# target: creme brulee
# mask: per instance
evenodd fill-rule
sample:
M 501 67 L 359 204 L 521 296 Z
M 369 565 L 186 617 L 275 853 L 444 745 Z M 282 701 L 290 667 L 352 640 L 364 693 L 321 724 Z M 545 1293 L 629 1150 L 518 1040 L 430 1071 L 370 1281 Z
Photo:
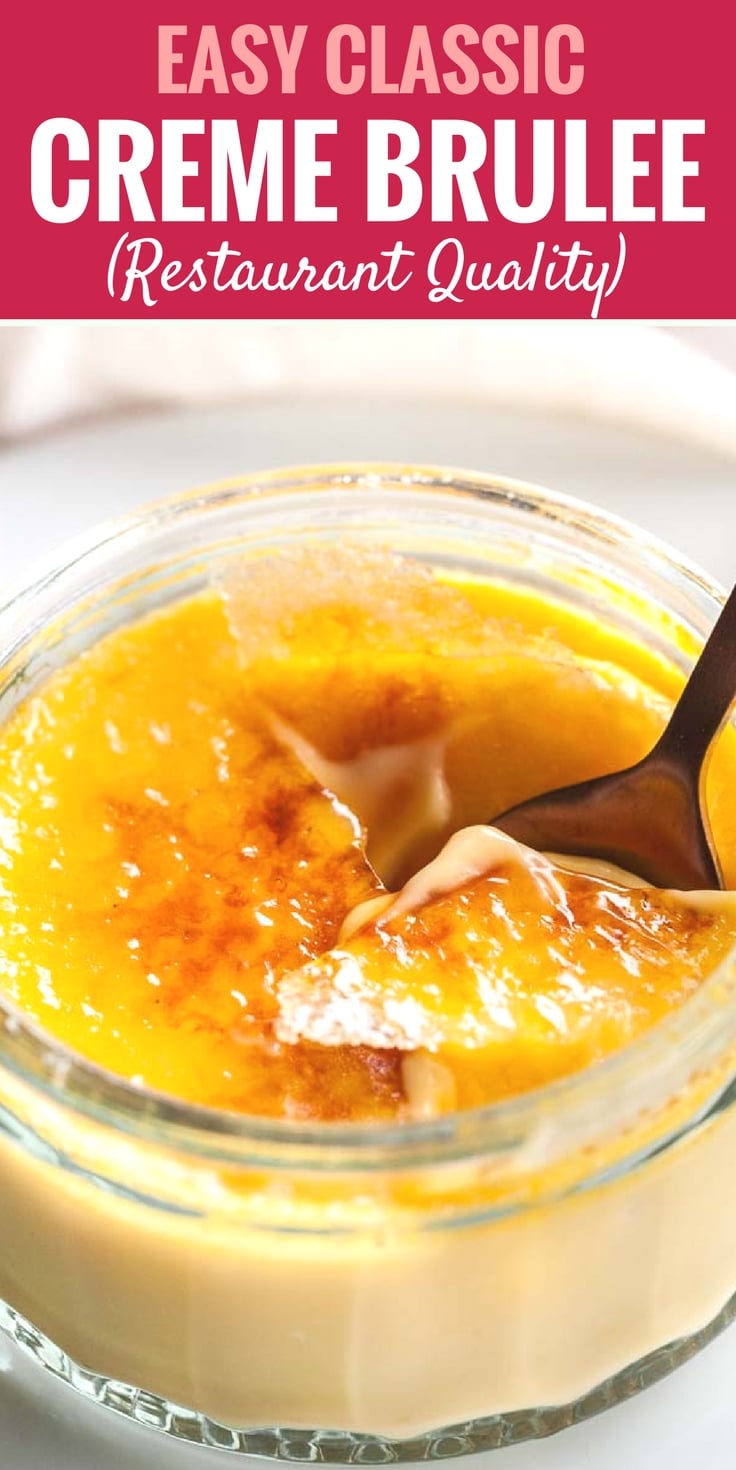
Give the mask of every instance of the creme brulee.
M 435 850 L 471 809 L 476 820 L 533 791 L 627 763 L 651 746 L 667 706 L 637 675 L 603 660 L 593 637 L 574 656 L 558 637 L 534 635 L 516 621 L 526 609 L 496 593 L 491 616 L 483 586 L 450 586 L 409 560 L 348 550 L 283 556 L 230 576 L 222 594 L 185 601 L 109 637 L 48 682 L 0 735 L 0 803 L 3 837 L 0 926 L 3 983 L 10 996 L 55 1035 L 100 1065 L 147 1087 L 220 1108 L 301 1119 L 370 1119 L 411 1116 L 418 1062 L 404 1066 L 405 1053 L 428 1052 L 444 1067 L 437 1108 L 474 1106 L 526 1090 L 597 1060 L 632 1038 L 691 993 L 736 940 L 736 904 L 705 912 L 688 897 L 627 888 L 541 862 L 517 861 L 516 845 L 500 838 L 468 868 L 461 860 L 444 894 L 419 893 L 399 915 L 395 906 L 346 941 L 340 935 L 353 910 L 383 889 L 420 849 Z M 582 727 L 599 735 L 587 757 L 577 738 Z M 341 993 L 341 1016 L 330 1030 L 334 988 Z M 294 1017 L 296 994 L 310 1016 Z
M 48 677 L 0 726 L 0 984 L 6 997 L 49 1036 L 141 1093 L 288 1125 L 409 1125 L 520 1097 L 572 1075 L 585 1076 L 690 1002 L 736 944 L 736 896 L 659 892 L 623 875 L 524 849 L 489 826 L 494 814 L 535 793 L 624 766 L 645 755 L 662 729 L 683 677 L 669 660 L 613 626 L 513 582 L 442 573 L 386 550 L 315 545 L 247 558 L 212 578 L 209 588 L 114 629 Z M 629 1175 L 616 1167 L 704 1107 L 717 1084 L 705 1070 L 598 1149 L 583 1126 L 566 1159 L 458 1163 L 445 1175 L 394 1171 L 377 1192 L 367 1176 L 271 1181 L 268 1159 L 240 1174 L 213 1155 L 203 1170 L 106 1132 L 107 1123 L 53 1117 L 53 1102 L 37 1101 L 33 1115 L 55 1156 L 78 1160 L 58 1182 L 47 1159 L 0 1140 L 5 1191 L 0 1230 L 0 1293 L 84 1366 L 233 1425 L 284 1424 L 408 1437 L 454 1421 L 573 1400 L 645 1353 L 710 1321 L 736 1287 L 736 1258 L 730 1245 L 736 1124 L 730 1112 Z M 720 738 L 708 774 L 708 811 L 727 882 L 736 889 L 736 739 L 730 727 Z M 641 1317 L 654 1258 L 662 1278 L 655 1309 Z M 117 1184 L 95 1187 L 107 1149 Z M 25 1084 L 6 1080 L 0 1098 L 12 1108 Z M 25 1245 L 29 1202 L 42 1251 Z M 456 1210 L 467 1224 L 460 1232 L 434 1228 Z M 678 1230 L 661 1235 L 662 1210 L 678 1211 Z M 595 1281 L 596 1311 L 591 1315 L 579 1285 Z M 591 1172 L 606 1182 L 579 1189 Z

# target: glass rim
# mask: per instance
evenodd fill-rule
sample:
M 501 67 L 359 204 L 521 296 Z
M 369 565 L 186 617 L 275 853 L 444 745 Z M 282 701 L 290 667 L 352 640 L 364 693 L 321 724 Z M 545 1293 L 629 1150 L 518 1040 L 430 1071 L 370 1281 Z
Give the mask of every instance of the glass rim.
M 736 1038 L 736 946 L 688 999 L 629 1044 L 591 1066 L 533 1090 L 481 1107 L 411 1123 L 313 1123 L 267 1118 L 196 1104 L 139 1085 L 98 1065 L 54 1037 L 0 992 L 0 1066 L 54 1103 L 125 1134 L 200 1157 L 229 1163 L 337 1172 L 409 1167 L 515 1153 L 541 1128 L 573 1131 L 583 1119 L 605 1119 L 612 1099 L 626 1097 L 646 1078 L 650 1091 L 663 1106 L 682 1089 L 682 1077 L 694 1075 L 701 1064 L 724 1056 Z M 171 521 L 242 498 L 257 497 L 258 503 L 289 493 L 385 488 L 461 494 L 539 514 L 563 529 L 581 529 L 602 544 L 627 540 L 634 561 L 664 573 L 717 608 L 726 598 L 723 588 L 687 558 L 631 522 L 579 499 L 518 479 L 430 465 L 361 462 L 290 467 L 232 477 L 152 502 L 125 516 L 111 519 L 61 544 L 26 578 L 9 588 L 0 605 L 0 640 L 6 619 L 23 615 L 57 581 L 109 547 Z M 0 679 L 15 646 L 0 649 Z

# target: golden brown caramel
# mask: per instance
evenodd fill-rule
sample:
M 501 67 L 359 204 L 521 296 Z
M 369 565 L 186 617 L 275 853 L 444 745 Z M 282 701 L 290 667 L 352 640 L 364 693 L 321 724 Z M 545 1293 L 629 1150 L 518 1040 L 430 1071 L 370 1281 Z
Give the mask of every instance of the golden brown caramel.
M 111 1070 L 192 1100 L 257 1112 L 312 1116 L 316 1096 L 327 1117 L 352 1115 L 356 1103 L 379 1114 L 394 1109 L 400 1097 L 397 1069 L 388 1057 L 314 1056 L 312 1048 L 282 1049 L 271 1036 L 272 975 L 323 951 L 335 939 L 344 911 L 378 885 L 363 855 L 358 825 L 299 768 L 250 711 L 220 605 L 213 598 L 179 608 L 108 639 L 45 688 L 10 726 L 0 749 L 0 804 L 3 846 L 0 871 L 0 965 L 6 990 L 58 1037 Z
M 451 831 L 535 792 L 637 760 L 661 729 L 677 678 L 667 666 L 587 622 L 506 589 L 447 585 L 425 570 L 375 554 L 345 562 L 285 556 L 227 585 L 228 618 L 217 593 L 190 599 L 105 638 L 23 705 L 0 733 L 0 977 L 7 992 L 52 1033 L 102 1066 L 149 1087 L 205 1104 L 279 1117 L 349 1119 L 411 1116 L 428 1071 L 418 1072 L 405 1043 L 321 1045 L 316 1040 L 289 1041 L 279 1026 L 278 984 L 293 973 L 331 975 L 341 926 L 354 906 L 384 891 L 369 858 L 393 887 L 438 850 Z M 393 923 L 375 924 L 340 947 L 383 994 L 412 1002 L 425 1019 L 416 1046 L 433 1049 L 436 1107 L 469 1106 L 533 1086 L 592 1062 L 629 1039 L 687 996 L 734 940 L 729 920 L 664 895 L 623 893 L 568 873 L 559 912 L 541 913 L 522 870 L 497 871 Z M 734 820 L 725 800 L 736 766 L 730 731 L 714 766 L 712 811 L 728 874 L 734 875 Z
M 402 1074 L 409 1107 L 423 1115 L 452 1107 L 468 1108 L 542 1085 L 614 1052 L 690 995 L 736 941 L 736 894 L 698 895 L 667 893 L 567 869 L 488 827 L 462 829 L 434 861 L 397 895 L 368 900 L 348 920 L 334 950 L 280 981 L 278 1036 L 293 1043 L 306 1039 L 337 1047 L 366 1044 L 408 1052 L 413 1059 Z

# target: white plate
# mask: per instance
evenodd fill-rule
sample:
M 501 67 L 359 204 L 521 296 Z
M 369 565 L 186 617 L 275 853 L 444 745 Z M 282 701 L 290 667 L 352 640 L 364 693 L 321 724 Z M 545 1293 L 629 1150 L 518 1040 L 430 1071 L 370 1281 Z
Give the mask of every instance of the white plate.
M 292 464 L 366 458 L 457 465 L 530 479 L 603 505 L 658 533 L 726 582 L 736 576 L 736 464 L 714 454 L 586 420 L 439 403 L 387 402 L 375 397 L 360 402 L 315 400 L 140 416 L 61 432 L 0 452 L 0 578 L 22 575 L 23 568 L 67 535 L 154 498 L 238 472 Z
M 69 430 L 0 453 L 0 581 L 19 576 L 62 538 L 152 498 L 230 474 L 291 463 L 369 458 L 454 464 L 537 480 L 615 510 L 665 537 L 726 583 L 736 578 L 736 473 L 733 464 L 717 456 L 593 423 L 438 404 L 390 403 L 374 398 L 360 404 L 312 402 L 143 416 Z M 488 1470 L 692 1470 L 696 1462 L 710 1470 L 733 1470 L 736 1439 L 736 1330 L 732 1329 L 692 1362 L 630 1403 L 548 1441 L 488 1455 Z M 41 1369 L 0 1342 L 0 1467 L 16 1470 L 218 1470 L 239 1460 L 176 1443 L 116 1418 L 57 1385 Z

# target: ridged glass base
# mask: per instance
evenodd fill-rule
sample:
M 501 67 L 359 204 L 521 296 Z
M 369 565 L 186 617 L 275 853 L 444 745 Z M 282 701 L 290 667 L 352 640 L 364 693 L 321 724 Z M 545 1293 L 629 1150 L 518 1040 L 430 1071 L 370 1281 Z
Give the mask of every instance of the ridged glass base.
M 514 1412 L 457 1424 L 403 1441 L 328 1430 L 232 1429 L 140 1389 L 99 1376 L 80 1367 L 18 1313 L 0 1301 L 0 1329 L 38 1364 L 87 1398 L 129 1419 L 185 1441 L 228 1452 L 273 1460 L 343 1464 L 381 1464 L 446 1459 L 497 1449 L 557 1433 L 641 1392 L 696 1354 L 736 1318 L 736 1293 L 713 1321 L 701 1331 L 651 1353 L 573 1403 L 560 1407 Z

